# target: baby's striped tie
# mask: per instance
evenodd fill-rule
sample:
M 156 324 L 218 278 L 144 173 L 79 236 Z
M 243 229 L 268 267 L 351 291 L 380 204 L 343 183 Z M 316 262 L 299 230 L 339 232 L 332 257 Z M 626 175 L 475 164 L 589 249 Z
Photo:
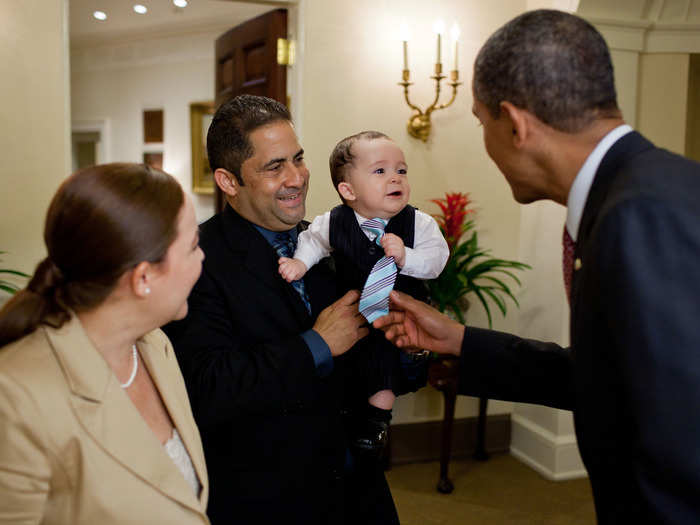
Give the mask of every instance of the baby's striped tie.
M 373 267 L 362 290 L 359 306 L 360 313 L 371 323 L 378 318 L 388 314 L 389 308 L 389 295 L 394 286 L 397 274 L 397 269 L 393 257 L 382 256 Z M 379 217 L 364 222 L 361 228 L 376 235 L 375 243 L 381 246 L 380 241 L 383 235 L 387 222 Z

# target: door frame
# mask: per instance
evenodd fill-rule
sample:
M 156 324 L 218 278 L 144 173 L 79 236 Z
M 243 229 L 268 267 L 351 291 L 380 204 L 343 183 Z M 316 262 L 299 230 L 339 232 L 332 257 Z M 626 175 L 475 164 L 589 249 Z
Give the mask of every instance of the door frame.
M 72 134 L 75 132 L 97 132 L 100 136 L 100 140 L 97 144 L 96 153 L 96 164 L 102 164 L 107 163 L 112 161 L 110 147 L 110 118 L 103 119 L 81 120 L 71 120 L 71 166 L 72 164 Z

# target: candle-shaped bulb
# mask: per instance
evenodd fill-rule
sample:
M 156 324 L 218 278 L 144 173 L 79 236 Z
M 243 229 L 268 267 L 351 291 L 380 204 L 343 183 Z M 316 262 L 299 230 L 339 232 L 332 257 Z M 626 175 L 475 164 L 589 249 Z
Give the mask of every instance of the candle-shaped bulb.
M 402 42 L 403 48 L 403 69 L 408 71 L 408 59 L 407 44 L 410 37 L 409 29 L 407 23 L 402 23 L 399 29 L 399 36 Z
M 435 21 L 435 22 L 433 27 L 434 31 L 437 35 L 437 58 L 436 63 L 439 64 L 441 63 L 441 37 L 443 33 L 444 35 L 445 29 L 445 24 L 443 20 L 439 19 Z
M 453 42 L 454 47 L 453 64 L 453 70 L 458 70 L 458 44 L 460 33 L 459 26 L 454 22 L 451 28 L 451 35 Z

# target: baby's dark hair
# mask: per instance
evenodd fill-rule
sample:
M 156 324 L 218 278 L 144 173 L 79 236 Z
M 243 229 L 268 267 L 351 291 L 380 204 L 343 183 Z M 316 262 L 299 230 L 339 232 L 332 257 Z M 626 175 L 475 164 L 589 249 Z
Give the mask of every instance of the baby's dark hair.
M 329 160 L 330 173 L 333 184 L 337 191 L 340 183 L 346 180 L 348 166 L 353 164 L 354 158 L 352 151 L 352 147 L 354 143 L 360 140 L 392 139 L 385 134 L 377 131 L 363 131 L 343 139 L 336 145 L 331 154 Z

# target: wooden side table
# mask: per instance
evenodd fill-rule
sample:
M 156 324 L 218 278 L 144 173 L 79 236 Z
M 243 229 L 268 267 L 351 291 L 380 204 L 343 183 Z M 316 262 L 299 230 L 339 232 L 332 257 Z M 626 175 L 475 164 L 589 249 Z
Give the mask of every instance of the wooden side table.
M 447 494 L 453 492 L 454 486 L 448 475 L 448 469 L 451 456 L 452 434 L 454 419 L 454 415 L 459 377 L 459 358 L 451 356 L 447 357 L 441 356 L 429 364 L 428 383 L 442 393 L 444 398 L 444 413 L 441 432 L 442 438 L 440 460 L 440 476 L 436 487 L 439 492 Z M 476 447 L 473 457 L 478 460 L 485 461 L 489 457 L 485 449 L 485 429 L 488 398 L 480 398 L 477 426 L 477 440 Z

